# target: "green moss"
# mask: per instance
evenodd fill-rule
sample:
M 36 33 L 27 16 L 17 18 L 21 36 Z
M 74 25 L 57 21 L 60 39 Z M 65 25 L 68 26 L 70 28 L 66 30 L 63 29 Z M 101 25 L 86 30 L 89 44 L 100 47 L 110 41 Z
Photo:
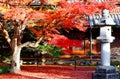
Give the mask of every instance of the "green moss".
M 9 70 L 9 66 L 0 66 L 0 74 L 7 73 Z

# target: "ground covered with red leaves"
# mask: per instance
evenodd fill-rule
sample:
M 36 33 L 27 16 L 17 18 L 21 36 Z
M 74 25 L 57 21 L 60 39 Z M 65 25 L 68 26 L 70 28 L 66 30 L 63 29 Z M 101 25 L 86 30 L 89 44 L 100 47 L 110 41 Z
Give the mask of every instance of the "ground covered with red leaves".
M 21 72 L 20 72 L 17 74 L 9 74 L 11 73 L 2 74 L 0 75 L 0 79 L 92 79 L 92 74 L 95 70 L 95 68 L 93 67 L 88 67 L 80 66 L 78 67 L 77 65 L 76 70 L 75 70 L 74 66 L 63 66 L 51 65 L 47 65 L 45 66 L 22 66 L 21 69 L 22 69 Z

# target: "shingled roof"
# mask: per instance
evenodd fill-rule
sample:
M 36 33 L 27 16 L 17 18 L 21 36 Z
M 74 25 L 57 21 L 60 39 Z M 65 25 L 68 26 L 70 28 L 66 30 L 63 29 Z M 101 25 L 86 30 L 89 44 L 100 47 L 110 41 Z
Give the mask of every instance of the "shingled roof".
M 101 15 L 97 15 L 89 16 L 88 19 L 89 22 L 91 27 L 98 25 L 96 22 L 97 20 L 98 22 L 101 17 L 102 19 L 102 15 L 100 14 Z M 110 14 L 111 17 L 115 23 L 114 27 L 115 26 L 116 27 L 120 27 L 120 14 L 116 13 L 118 14 Z
M 118 6 L 114 8 L 115 9 L 110 10 L 110 16 L 113 20 L 115 22 L 115 26 L 118 27 L 120 27 L 120 0 L 113 0 L 112 2 L 116 4 Z M 97 25 L 96 22 L 97 21 L 101 18 L 102 18 L 102 17 L 101 13 L 100 15 L 95 15 L 88 17 L 88 21 L 89 21 L 91 27 L 92 25 L 92 27 L 96 25 Z M 105 2 L 109 2 L 110 4 L 111 0 L 90 0 L 92 1 Z

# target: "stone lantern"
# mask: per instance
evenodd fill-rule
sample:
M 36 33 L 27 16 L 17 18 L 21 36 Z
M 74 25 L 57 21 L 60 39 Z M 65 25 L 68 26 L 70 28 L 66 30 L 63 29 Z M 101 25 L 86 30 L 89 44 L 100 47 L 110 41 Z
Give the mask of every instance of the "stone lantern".
M 107 9 L 103 10 L 102 15 L 101 19 L 100 17 L 99 20 L 95 20 L 96 27 L 97 26 L 101 27 L 100 28 L 100 36 L 97 37 L 97 38 L 101 43 L 101 65 L 97 67 L 95 73 L 93 73 L 93 78 L 91 79 L 119 79 L 119 73 L 117 73 L 116 69 L 114 69 L 116 68 L 110 65 L 110 43 L 112 43 L 115 38 L 116 37 L 111 36 L 111 27 L 116 25 L 112 18 L 111 17 L 109 13 L 109 10 L 105 10 Z

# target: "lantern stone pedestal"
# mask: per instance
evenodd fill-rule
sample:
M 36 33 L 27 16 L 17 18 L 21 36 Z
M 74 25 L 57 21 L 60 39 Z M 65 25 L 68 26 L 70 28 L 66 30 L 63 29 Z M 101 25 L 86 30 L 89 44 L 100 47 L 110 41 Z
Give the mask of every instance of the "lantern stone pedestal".
M 109 11 L 107 10 L 103 10 L 102 19 L 101 17 L 100 22 L 97 22 L 101 25 L 100 30 L 100 36 L 97 37 L 97 38 L 101 43 L 101 66 L 98 66 L 96 69 L 95 73 L 93 73 L 93 75 L 92 79 L 119 79 L 119 74 L 116 70 L 116 68 L 110 65 L 110 43 L 112 43 L 115 38 L 112 36 L 111 35 L 111 26 L 114 25 L 115 25 L 115 24 L 111 17 L 110 16 Z
M 111 36 L 111 27 L 109 26 L 104 26 L 106 27 L 101 27 L 100 30 L 100 36 L 96 39 L 100 40 L 101 44 L 101 66 L 98 66 L 96 69 L 95 73 L 93 73 L 93 79 L 119 79 L 119 72 L 118 74 L 115 68 L 116 67 L 110 66 L 110 43 L 113 42 L 114 38 L 115 37 Z

